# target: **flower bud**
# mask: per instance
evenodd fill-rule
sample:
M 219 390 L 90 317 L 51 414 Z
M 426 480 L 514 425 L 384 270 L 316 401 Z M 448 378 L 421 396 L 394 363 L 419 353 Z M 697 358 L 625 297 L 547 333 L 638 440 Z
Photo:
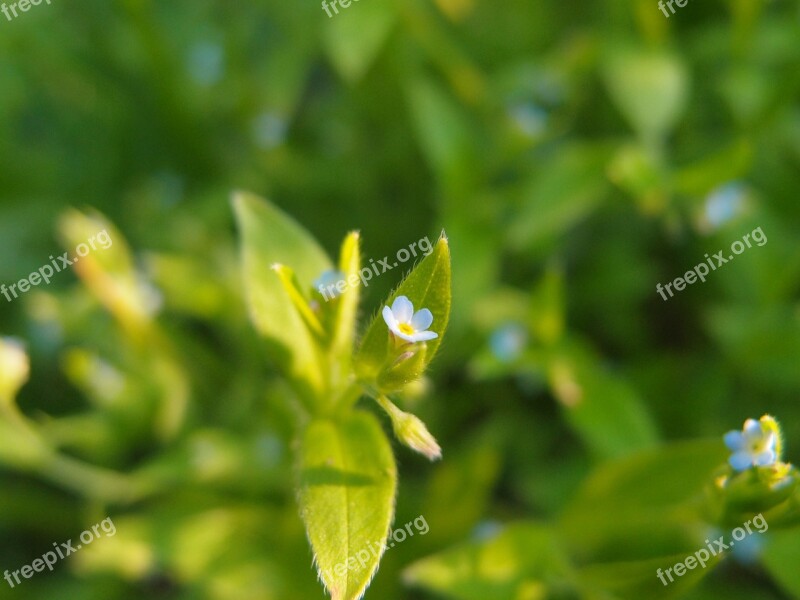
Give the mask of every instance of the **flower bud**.
M 380 396 L 377 400 L 390 417 L 396 437 L 405 445 L 415 451 L 424 455 L 431 461 L 440 459 L 442 455 L 440 447 L 423 422 L 413 414 L 402 411 L 384 396 Z

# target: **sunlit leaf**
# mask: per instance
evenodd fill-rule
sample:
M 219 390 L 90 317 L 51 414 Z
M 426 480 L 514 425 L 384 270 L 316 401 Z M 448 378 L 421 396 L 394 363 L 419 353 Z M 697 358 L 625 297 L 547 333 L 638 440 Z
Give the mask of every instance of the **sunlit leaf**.
M 268 202 L 248 193 L 239 192 L 232 198 L 242 236 L 242 253 L 244 277 L 251 317 L 257 330 L 267 339 L 273 357 L 289 376 L 303 395 L 310 401 L 321 394 L 323 387 L 323 372 L 320 365 L 316 343 L 312 334 L 293 305 L 289 295 L 272 267 L 276 264 L 285 264 L 292 269 L 298 281 L 310 288 L 313 281 L 332 266 L 330 260 L 310 234 L 292 219 Z
M 299 498 L 301 512 L 313 550 L 319 576 L 334 600 L 353 600 L 361 597 L 378 567 L 393 516 L 397 474 L 390 445 L 378 422 L 370 413 L 356 412 L 340 421 L 314 420 L 303 434 L 298 464 L 300 481 Z
M 657 140 L 668 133 L 681 116 L 687 104 L 689 91 L 689 77 L 685 65 L 679 57 L 665 53 L 626 48 L 611 51 L 605 65 L 606 81 L 612 99 L 636 132 L 648 140 Z

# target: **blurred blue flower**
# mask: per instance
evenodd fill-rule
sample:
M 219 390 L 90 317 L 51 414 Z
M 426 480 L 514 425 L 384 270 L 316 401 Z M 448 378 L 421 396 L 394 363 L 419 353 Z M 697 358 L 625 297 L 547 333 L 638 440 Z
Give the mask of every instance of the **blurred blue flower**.
M 491 335 L 489 342 L 491 351 L 497 359 L 503 362 L 510 362 L 516 359 L 523 351 L 527 343 L 527 333 L 524 327 L 517 323 L 507 323 L 495 330 Z
M 274 112 L 265 111 L 258 115 L 254 120 L 252 126 L 252 134 L 258 146 L 265 149 L 271 149 L 276 147 L 283 143 L 285 139 L 288 127 L 286 119 Z
M 218 82 L 222 77 L 224 73 L 224 49 L 220 44 L 207 41 L 203 41 L 193 45 L 189 51 L 187 61 L 187 69 L 190 76 L 196 83 L 205 86 L 209 86 Z
M 333 269 L 324 271 L 312 284 L 314 289 L 327 298 L 334 298 L 341 294 L 335 285 L 341 281 L 346 281 L 344 273 L 338 270 Z
M 504 527 L 501 522 L 494 520 L 484 520 L 475 525 L 472 531 L 472 538 L 477 541 L 484 541 L 492 539 L 503 531 Z
M 757 563 L 761 554 L 764 544 L 764 536 L 762 532 L 754 531 L 739 541 L 735 541 L 735 545 L 732 549 L 732 554 L 735 560 L 740 563 L 746 565 L 752 565 Z
M 712 228 L 717 228 L 732 219 L 743 209 L 746 192 L 745 188 L 740 182 L 729 182 L 713 190 L 708 196 L 706 200 L 705 215 L 708 222 Z
M 508 113 L 509 117 L 521 133 L 530 138 L 536 138 L 543 134 L 547 127 L 548 113 L 538 106 L 529 102 L 514 105 L 509 108 Z

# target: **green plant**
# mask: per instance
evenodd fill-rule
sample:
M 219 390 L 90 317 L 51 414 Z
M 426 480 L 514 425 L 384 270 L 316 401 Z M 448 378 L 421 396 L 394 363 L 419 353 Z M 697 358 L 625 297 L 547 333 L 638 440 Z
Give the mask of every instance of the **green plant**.
M 296 483 L 300 508 L 321 580 L 334 600 L 351 600 L 362 596 L 379 565 L 394 514 L 397 473 L 389 441 L 373 414 L 355 407 L 362 394 L 370 395 L 387 412 L 399 441 L 432 459 L 440 457 L 440 447 L 419 418 L 401 410 L 388 398 L 420 378 L 439 347 L 450 317 L 450 257 L 447 239 L 442 235 L 430 254 L 420 261 L 388 299 L 382 315 L 374 316 L 356 351 L 355 345 L 361 264 L 358 232 L 349 233 L 342 245 L 337 269 L 310 234 L 274 206 L 250 194 L 238 193 L 233 200 L 241 231 L 245 282 L 253 324 L 266 341 L 269 352 L 290 383 L 298 416 L 298 442 L 296 446 Z M 377 544 L 382 552 L 371 554 L 367 562 L 355 563 L 356 553 Z M 321 282 L 338 279 L 338 293 L 329 299 Z

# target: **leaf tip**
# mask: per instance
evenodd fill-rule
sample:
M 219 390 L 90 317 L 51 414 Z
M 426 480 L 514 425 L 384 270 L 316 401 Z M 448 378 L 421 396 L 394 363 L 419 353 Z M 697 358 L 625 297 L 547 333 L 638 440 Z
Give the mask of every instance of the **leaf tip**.
M 247 201 L 251 194 L 242 190 L 237 190 L 231 191 L 230 201 L 235 210 L 239 211 L 239 210 L 243 209 Z

